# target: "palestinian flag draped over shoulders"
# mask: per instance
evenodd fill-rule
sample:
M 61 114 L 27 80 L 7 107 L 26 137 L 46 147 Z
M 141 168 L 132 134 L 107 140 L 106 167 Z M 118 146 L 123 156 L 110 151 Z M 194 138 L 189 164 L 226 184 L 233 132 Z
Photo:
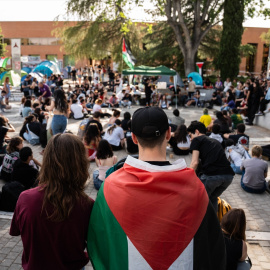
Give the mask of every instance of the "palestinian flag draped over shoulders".
M 156 166 L 129 156 L 123 167 L 107 177 L 100 189 L 91 214 L 87 240 L 87 248 L 90 259 L 95 270 L 153 270 L 193 270 L 197 269 L 218 270 L 225 270 L 225 244 L 217 218 L 204 187 L 192 169 L 186 168 L 186 162 L 182 159 L 173 165 L 165 166 Z
M 5 68 L 6 68 L 7 63 L 9 58 L 7 57 L 0 57 L 0 67 Z
M 134 66 L 136 62 L 136 59 L 132 54 L 130 50 L 126 44 L 125 41 L 125 39 L 123 38 L 122 53 L 123 58 L 126 64 L 132 69 L 134 69 Z

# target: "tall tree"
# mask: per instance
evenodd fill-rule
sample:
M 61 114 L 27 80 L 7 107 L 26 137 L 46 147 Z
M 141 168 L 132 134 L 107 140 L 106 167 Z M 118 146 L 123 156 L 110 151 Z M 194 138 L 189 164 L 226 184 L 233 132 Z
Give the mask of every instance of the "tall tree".
M 236 1 L 234 0 L 225 0 L 224 9 L 223 29 L 222 34 L 220 45 L 220 50 L 218 60 L 218 66 L 220 70 L 222 79 L 226 80 L 227 77 L 233 79 L 238 76 L 239 70 L 239 66 L 241 62 L 240 52 L 240 48 L 244 27 L 243 29 L 244 13 L 244 0 L 240 0 Z
M 0 57 L 3 57 L 5 53 L 5 44 L 3 43 L 3 39 L 2 30 L 0 26 Z

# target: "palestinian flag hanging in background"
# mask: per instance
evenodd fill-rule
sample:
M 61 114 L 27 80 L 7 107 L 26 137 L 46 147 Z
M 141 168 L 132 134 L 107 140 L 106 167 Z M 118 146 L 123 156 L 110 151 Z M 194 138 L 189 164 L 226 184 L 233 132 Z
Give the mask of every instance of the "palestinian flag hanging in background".
M 132 54 L 130 50 L 126 44 L 124 39 L 123 37 L 122 53 L 123 58 L 126 64 L 132 69 L 134 69 L 134 66 L 136 62 L 136 59 Z
M 0 60 L 0 68 L 3 67 L 1 68 L 6 68 L 7 63 L 9 59 L 8 57 L 1 57 Z

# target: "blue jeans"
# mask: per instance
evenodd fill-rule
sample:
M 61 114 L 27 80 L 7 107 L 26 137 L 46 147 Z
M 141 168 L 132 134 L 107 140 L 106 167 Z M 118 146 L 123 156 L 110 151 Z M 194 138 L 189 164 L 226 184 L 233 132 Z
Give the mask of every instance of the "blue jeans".
M 99 190 L 103 182 L 103 181 L 98 178 L 99 176 L 99 170 L 95 170 L 93 173 L 93 177 L 94 187 L 97 189 L 95 190 Z
M 236 166 L 234 163 L 231 163 L 231 167 L 236 174 L 240 174 L 241 176 L 242 173 L 242 169 L 241 171 L 240 166 Z
M 244 190 L 249 193 L 260 194 L 266 191 L 266 180 L 264 183 L 264 187 L 260 189 L 256 189 L 248 187 L 243 183 L 243 179 L 244 177 L 245 171 L 243 171 L 241 179 L 241 186 L 243 189 Z
M 54 115 L 52 120 L 51 127 L 53 135 L 55 135 L 59 133 L 64 133 L 65 129 L 66 131 L 67 123 L 67 117 L 63 115 Z
M 207 192 L 210 200 L 216 212 L 217 212 L 218 209 L 217 198 L 218 197 L 224 192 L 231 183 L 233 179 L 233 175 L 217 175 L 211 176 L 203 174 L 204 175 L 201 175 L 200 179 L 204 185 Z

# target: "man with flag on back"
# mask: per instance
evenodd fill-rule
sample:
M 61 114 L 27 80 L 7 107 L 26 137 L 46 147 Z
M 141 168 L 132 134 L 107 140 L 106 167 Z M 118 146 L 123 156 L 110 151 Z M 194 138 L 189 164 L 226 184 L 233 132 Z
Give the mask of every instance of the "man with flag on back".
M 215 270 L 226 269 L 226 257 L 224 241 L 216 214 L 210 202 L 204 186 L 197 177 L 193 169 L 187 168 L 185 161 L 181 159 L 171 164 L 166 160 L 166 147 L 171 135 L 171 131 L 168 122 L 168 118 L 162 109 L 155 107 L 147 107 L 136 110 L 132 119 L 132 139 L 139 148 L 139 159 L 128 156 L 123 167 L 107 177 L 98 194 L 91 216 L 89 225 L 87 247 L 89 256 L 95 270 L 107 269 L 124 270 L 145 270 L 149 269 L 160 270 L 166 269 L 201 270 Z

